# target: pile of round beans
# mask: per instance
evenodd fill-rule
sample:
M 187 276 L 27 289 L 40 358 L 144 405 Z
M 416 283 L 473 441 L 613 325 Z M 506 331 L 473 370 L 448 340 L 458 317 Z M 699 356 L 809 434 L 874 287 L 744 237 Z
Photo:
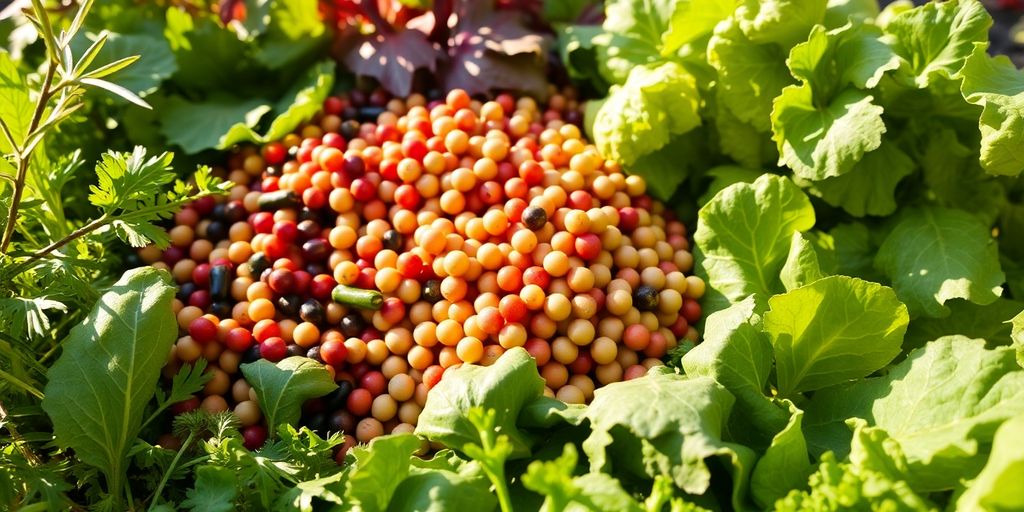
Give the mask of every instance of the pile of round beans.
M 201 200 L 178 212 L 170 230 L 171 246 L 163 251 L 150 247 L 139 252 L 143 262 L 169 269 L 180 287 L 174 305 L 181 333 L 170 354 L 165 376 L 172 376 L 182 364 L 207 358 L 213 377 L 199 396 L 175 405 L 174 410 L 234 411 L 241 422 L 247 447 L 260 447 L 267 435 L 255 395 L 239 371 L 239 364 L 261 358 L 275 362 L 295 354 L 322 362 L 340 385 L 337 391 L 306 404 L 302 422 L 316 430 L 349 432 L 348 443 L 365 442 L 384 433 L 412 431 L 429 392 L 448 368 L 464 363 L 489 365 L 512 347 L 524 347 L 535 359 L 547 393 L 569 403 L 587 403 L 598 386 L 642 376 L 684 338 L 695 341 L 705 283 L 693 274 L 686 229 L 663 204 L 646 195 L 644 179 L 623 174 L 615 163 L 603 159 L 581 136 L 579 108 L 572 91 L 553 91 L 546 105 L 504 94 L 482 103 L 457 90 L 433 101 L 416 94 L 402 100 L 379 91 L 327 98 L 320 115 L 281 141 L 238 150 L 219 173 L 236 184 L 226 198 Z M 380 291 L 385 301 L 376 311 L 333 302 L 332 291 L 337 285 Z

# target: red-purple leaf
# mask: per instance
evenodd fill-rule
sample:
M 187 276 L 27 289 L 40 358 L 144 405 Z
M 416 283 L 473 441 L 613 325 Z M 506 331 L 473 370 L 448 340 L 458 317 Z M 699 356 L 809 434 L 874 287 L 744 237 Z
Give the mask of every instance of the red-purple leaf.
M 405 96 L 411 93 L 414 73 L 417 69 L 426 68 L 432 72 L 436 70 L 437 61 L 441 54 L 439 49 L 429 41 L 424 33 L 417 30 L 406 29 L 392 33 L 355 36 L 347 49 L 343 50 L 342 60 L 354 74 L 374 77 L 390 92 L 398 96 Z
M 498 11 L 486 16 L 478 16 L 460 19 L 455 32 L 449 42 L 449 61 L 445 67 L 446 72 L 443 81 L 446 89 L 461 88 L 472 94 L 492 92 L 496 90 L 514 90 L 544 97 L 547 91 L 545 71 L 547 38 L 523 26 L 520 17 L 510 11 Z

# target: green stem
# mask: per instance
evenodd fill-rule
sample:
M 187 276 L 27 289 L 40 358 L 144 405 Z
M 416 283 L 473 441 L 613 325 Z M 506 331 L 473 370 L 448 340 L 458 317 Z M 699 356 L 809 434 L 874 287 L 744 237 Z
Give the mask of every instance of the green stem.
M 19 263 L 14 269 L 12 275 L 17 275 L 31 267 L 32 263 L 39 260 L 74 240 L 81 237 L 106 225 L 109 218 L 107 214 L 103 215 L 62 238 L 35 252 L 27 259 Z
M 29 384 L 9 373 L 1 369 L 0 370 L 0 378 L 33 395 L 39 399 L 42 400 L 44 396 L 43 393 L 30 384 Z
M 494 486 L 499 503 L 500 510 L 503 512 L 514 512 L 509 492 L 505 481 L 504 468 L 504 461 L 502 458 L 501 465 L 496 465 L 492 467 L 493 463 L 484 463 L 483 468 Z M 481 438 L 481 442 L 484 453 L 493 453 L 495 448 L 491 442 L 491 436 L 484 434 Z
M 27 154 L 17 153 L 18 172 L 14 186 L 14 191 L 10 208 L 2 237 L 0 241 L 0 251 L 5 254 L 12 239 L 19 208 L 25 186 L 27 172 L 31 158 L 31 151 Z M 30 124 L 26 133 L 32 133 L 36 131 L 51 95 L 50 88 L 53 82 L 56 64 L 52 60 L 48 66 L 37 103 Z M 40 20 L 43 24 L 45 21 Z
M 184 442 L 171 462 L 168 468 L 165 472 L 158 486 L 155 491 L 148 510 L 152 511 L 158 503 L 163 490 L 180 459 L 186 450 L 190 446 L 196 435 L 195 432 L 191 432 Z
M 338 284 L 332 292 L 332 299 L 341 304 L 363 309 L 378 310 L 382 307 L 383 301 L 383 296 L 379 291 L 363 289 Z

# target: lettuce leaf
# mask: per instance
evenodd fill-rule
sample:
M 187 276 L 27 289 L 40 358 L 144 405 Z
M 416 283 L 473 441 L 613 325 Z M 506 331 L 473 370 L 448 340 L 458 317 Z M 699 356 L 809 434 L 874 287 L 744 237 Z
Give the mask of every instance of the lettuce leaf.
M 1024 371 L 1016 363 L 1014 349 L 1007 347 L 985 350 L 984 341 L 960 336 L 949 336 L 933 341 L 914 351 L 885 375 L 818 391 L 806 406 L 805 428 L 812 451 L 833 450 L 843 455 L 849 449 L 850 433 L 845 423 L 848 417 L 866 418 L 868 424 L 882 428 L 897 442 L 906 456 L 908 464 L 906 479 L 917 491 L 934 491 L 953 488 L 961 478 L 973 478 L 984 465 L 995 430 L 1007 419 L 1024 411 Z
M 623 85 L 612 87 L 609 96 L 601 102 L 593 118 L 593 140 L 604 156 L 625 165 L 632 164 L 645 155 L 652 153 L 666 145 L 673 135 L 682 134 L 702 124 L 698 112 L 700 101 L 695 78 L 680 65 L 672 62 L 668 62 L 655 66 L 639 66 L 632 68 L 627 79 Z
M 947 300 L 961 298 L 981 305 L 990 304 L 1000 296 L 1005 276 L 1000 267 L 997 247 L 988 228 L 972 215 L 960 210 L 936 208 L 907 209 L 880 247 L 875 259 L 875 266 L 889 278 L 900 300 L 906 304 L 913 316 L 922 315 L 941 317 L 949 314 L 949 309 L 944 305 Z
M 849 461 L 840 463 L 832 452 L 825 453 L 816 472 L 809 479 L 810 489 L 805 491 L 795 490 L 775 504 L 775 511 L 836 510 L 896 510 L 910 512 L 931 512 L 939 509 L 916 493 L 904 479 L 907 463 L 899 446 L 881 429 L 869 427 L 861 420 L 854 421 L 855 429 Z
M 784 497 L 790 490 L 803 488 L 812 469 L 805 440 L 801 426 L 804 412 L 790 402 L 786 401 L 791 415 L 788 424 L 773 439 L 771 444 L 755 466 L 751 476 L 751 494 L 756 504 L 766 510 L 777 500 Z
M 792 396 L 795 392 L 815 390 L 867 375 L 886 365 L 898 355 L 909 320 L 906 307 L 898 301 L 892 289 L 878 284 L 844 276 L 832 276 L 769 299 L 769 309 L 764 316 L 764 328 L 770 337 L 775 353 L 779 396 Z
M 956 502 L 957 510 L 1017 510 L 1024 509 L 1024 487 L 1018 484 L 1024 480 L 1024 446 L 1019 442 L 1024 436 L 1024 415 L 1019 415 L 1005 422 L 995 433 L 991 456 L 983 470 Z
M 779 274 L 788 255 L 791 238 L 794 232 L 805 231 L 813 227 L 815 220 L 814 210 L 805 194 L 787 178 L 765 174 L 752 183 L 738 183 L 725 188 L 700 210 L 694 240 L 704 256 L 702 265 L 709 277 L 709 284 L 732 302 L 741 300 L 753 293 L 770 295 L 783 289 Z
M 984 45 L 978 44 L 959 73 L 963 78 L 961 90 L 965 99 L 969 102 L 984 107 L 978 123 L 982 138 L 980 160 L 983 168 L 991 174 L 1015 176 L 1024 171 L 1024 98 L 1024 72 L 1017 70 L 1012 62 L 1005 56 L 989 57 L 984 50 Z
M 978 0 L 952 0 L 945 2 L 932 2 L 894 16 L 885 28 L 893 50 L 901 59 L 902 65 L 901 76 L 908 75 L 903 81 L 920 88 L 929 87 L 934 81 L 951 78 L 964 65 L 964 60 L 974 51 L 975 43 L 988 43 L 988 30 L 993 22 L 984 7 Z
M 867 25 L 848 25 L 828 32 L 820 25 L 812 31 L 807 41 L 794 47 L 787 62 L 792 75 L 801 81 L 801 85 L 786 87 L 773 103 L 772 122 L 773 137 L 778 145 L 780 155 L 779 164 L 789 166 L 797 176 L 810 180 L 822 180 L 849 172 L 865 154 L 878 148 L 886 131 L 882 116 L 883 109 L 874 103 L 874 96 L 865 91 L 877 85 L 884 73 L 897 67 L 898 59 L 880 39 L 880 31 Z
M 759 450 L 767 449 L 772 440 L 786 425 L 789 414 L 764 395 L 774 358 L 771 345 L 762 329 L 762 314 L 768 305 L 752 296 L 725 309 L 711 314 L 706 320 L 703 341 L 681 358 L 681 365 L 686 375 L 693 377 L 710 377 L 724 386 L 735 398 L 737 403 L 726 426 L 730 439 Z
M 650 479 L 660 476 L 670 477 L 678 487 L 691 494 L 702 494 L 711 486 L 711 471 L 706 459 L 719 457 L 732 474 L 734 507 L 744 499 L 749 474 L 755 455 L 748 447 L 722 441 L 721 433 L 734 403 L 732 395 L 720 384 L 707 377 L 692 378 L 668 373 L 655 373 L 641 378 L 612 384 L 598 389 L 585 414 L 593 430 L 582 445 L 590 460 L 591 471 L 612 472 Z
M 902 180 L 913 173 L 915 169 L 915 162 L 894 143 L 884 139 L 879 148 L 864 154 L 848 173 L 818 181 L 807 182 L 808 192 L 823 199 L 828 204 L 841 208 L 851 215 L 861 217 L 868 215 L 885 216 L 894 213 L 897 208 L 895 194 L 897 187 Z
M 746 37 L 757 43 L 776 43 L 787 48 L 806 39 L 811 28 L 822 22 L 826 9 L 826 0 L 776 0 L 767 2 L 756 0 L 744 0 L 736 10 L 735 18 Z
M 759 44 L 748 39 L 734 19 L 730 19 L 717 27 L 708 44 L 708 61 L 718 73 L 718 83 L 717 92 L 718 102 L 741 122 L 749 124 L 762 133 L 771 129 L 770 118 L 773 99 L 779 95 L 786 86 L 795 82 L 785 66 L 786 49 L 774 44 Z
M 516 428 L 516 419 L 525 405 L 541 396 L 544 388 L 544 382 L 538 374 L 535 360 L 524 349 L 516 348 L 508 351 L 493 365 L 486 367 L 468 364 L 449 370 L 443 379 L 430 393 L 416 428 L 416 434 L 458 450 L 463 450 L 467 444 L 479 442 L 479 434 L 465 415 L 472 407 L 479 407 L 496 410 L 497 425 L 503 435 L 508 436 L 513 448 L 512 458 L 525 457 L 530 453 L 529 444 L 523 432 Z

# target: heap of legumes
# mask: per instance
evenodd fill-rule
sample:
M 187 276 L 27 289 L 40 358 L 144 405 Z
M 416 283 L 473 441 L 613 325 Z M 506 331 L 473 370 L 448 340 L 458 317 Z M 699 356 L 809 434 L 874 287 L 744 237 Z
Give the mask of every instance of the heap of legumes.
M 181 331 L 164 370 L 169 379 L 182 364 L 207 359 L 214 375 L 200 395 L 175 405 L 176 413 L 201 408 L 210 411 L 233 410 L 241 421 L 246 445 L 255 450 L 268 436 L 254 392 L 239 371 L 240 364 L 263 358 L 275 362 L 293 354 L 323 363 L 340 386 L 332 394 L 306 403 L 302 423 L 316 430 L 352 432 L 346 443 L 365 442 L 383 434 L 412 431 L 430 390 L 451 367 L 466 363 L 490 365 L 508 349 L 523 346 L 536 360 L 548 394 L 569 403 L 587 403 L 601 385 L 642 376 L 684 338 L 696 341 L 704 282 L 693 274 L 686 229 L 663 205 L 645 194 L 645 182 L 640 176 L 627 176 L 581 137 L 579 107 L 571 90 L 551 95 L 546 106 L 505 94 L 483 103 L 456 89 L 443 99 L 389 98 L 383 91 L 328 98 L 320 115 L 282 140 L 232 154 L 225 175 L 236 184 L 227 198 L 200 200 L 176 214 L 169 249 L 145 248 L 140 255 L 146 263 L 170 269 L 179 287 L 174 306 Z M 166 435 L 161 444 L 174 446 L 174 439 Z

